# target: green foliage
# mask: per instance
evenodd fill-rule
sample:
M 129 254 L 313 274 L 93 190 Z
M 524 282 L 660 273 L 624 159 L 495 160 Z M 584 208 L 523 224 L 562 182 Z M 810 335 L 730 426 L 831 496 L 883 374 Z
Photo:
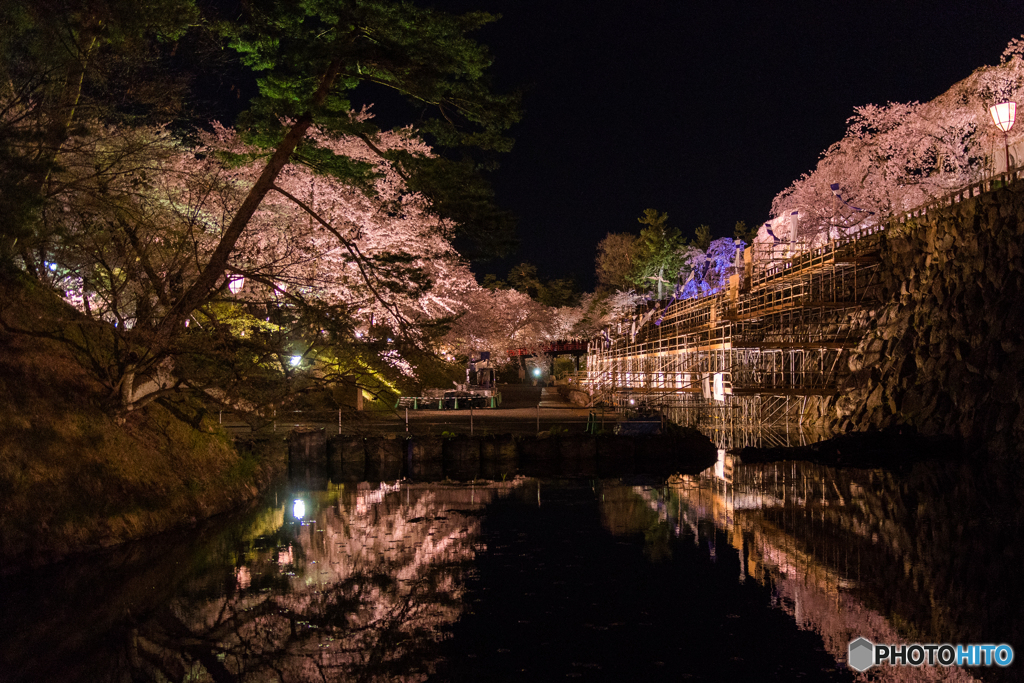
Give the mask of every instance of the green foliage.
M 356 87 L 394 90 L 406 96 L 422 114 L 416 119 L 417 131 L 435 147 L 452 152 L 430 157 L 400 151 L 387 156 L 399 165 L 411 191 L 421 193 L 431 201 L 433 211 L 456 227 L 457 247 L 471 259 L 506 254 L 514 245 L 514 217 L 494 205 L 493 190 L 480 173 L 494 164 L 479 157 L 480 153 L 507 152 L 513 143 L 503 132 L 519 119 L 519 96 L 494 94 L 487 86 L 485 72 L 492 62 L 487 50 L 467 35 L 497 18 L 480 12 L 456 16 L 406 3 L 373 0 L 291 3 L 261 0 L 246 6 L 248 10 L 241 18 L 218 22 L 216 28 L 254 75 L 259 93 L 239 121 L 249 143 L 269 149 L 276 148 L 288 125 L 281 122 L 309 116 L 320 129 L 362 136 L 372 149 L 376 128 L 370 121 L 350 117 L 350 94 Z M 349 160 L 331 159 L 332 153 L 305 142 L 292 160 L 362 186 L 367 180 Z M 316 95 L 330 80 L 330 90 L 318 105 Z
M 755 225 L 748 227 L 745 221 L 740 220 L 736 222 L 733 233 L 734 237 L 743 241 L 748 245 L 752 245 L 758 231 L 758 226 Z
M 707 252 L 711 242 L 711 230 L 710 226 L 703 224 L 696 228 L 693 244 L 696 248 L 702 252 Z
M 697 226 L 692 240 L 685 239 L 677 228 L 668 227 L 668 214 L 647 208 L 638 220 L 645 227 L 638 238 L 628 234 L 609 233 L 599 245 L 597 264 L 598 279 L 604 285 L 622 289 L 631 286 L 640 291 L 658 290 L 659 298 L 663 297 L 677 281 L 688 272 L 686 257 L 695 251 L 706 253 L 712 242 L 711 227 L 705 224 Z M 750 244 L 757 232 L 757 228 L 747 228 L 745 221 L 737 221 L 735 228 L 736 236 Z
M 596 261 L 596 272 L 598 281 L 601 287 L 622 290 L 628 289 L 631 285 L 631 276 L 636 258 L 637 236 L 627 233 L 608 233 L 598 245 Z
M 405 172 L 410 191 L 421 193 L 430 200 L 433 212 L 455 224 L 456 246 L 466 258 L 483 258 L 500 257 L 510 252 L 517 245 L 514 235 L 516 219 L 511 213 L 495 206 L 493 189 L 481 174 L 480 165 L 467 158 L 452 160 L 442 156 L 424 157 L 403 152 L 389 155 Z
M 256 77 L 259 90 L 245 120 L 251 125 L 273 129 L 282 118 L 296 118 L 312 112 L 318 125 L 356 134 L 348 115 L 350 93 L 357 85 L 381 86 L 398 91 L 418 105 L 436 110 L 436 114 L 419 125 L 438 146 L 508 151 L 512 142 L 501 133 L 518 119 L 518 96 L 490 93 L 483 78 L 492 61 L 486 49 L 466 35 L 496 19 L 491 15 L 476 12 L 458 16 L 403 3 L 375 0 L 285 3 L 268 0 L 247 3 L 244 15 L 217 23 L 217 29 Z M 325 73 L 333 69 L 338 72 L 329 97 L 317 107 L 313 99 Z
M 559 356 L 554 359 L 553 364 L 553 372 L 555 377 L 559 378 L 571 373 L 575 372 L 575 360 L 573 357 Z
M 507 280 L 499 280 L 495 274 L 488 274 L 483 277 L 482 286 L 489 289 L 514 289 L 528 295 L 533 299 L 545 305 L 554 307 L 573 306 L 579 302 L 580 296 L 578 286 L 573 279 L 558 279 L 542 280 L 535 265 L 523 262 L 509 270 Z
M 667 226 L 668 214 L 647 208 L 637 221 L 648 227 L 643 228 L 636 244 L 634 266 L 629 277 L 630 283 L 639 290 L 644 291 L 654 289 L 658 291 L 659 297 L 674 284 L 680 270 L 686 264 L 680 252 L 687 245 L 678 229 Z

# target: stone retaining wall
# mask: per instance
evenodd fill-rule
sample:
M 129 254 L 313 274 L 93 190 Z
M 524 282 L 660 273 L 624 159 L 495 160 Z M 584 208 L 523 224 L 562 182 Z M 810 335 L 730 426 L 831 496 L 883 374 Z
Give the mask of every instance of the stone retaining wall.
M 887 235 L 881 272 L 888 304 L 872 316 L 865 338 L 850 359 L 851 376 L 834 402 L 834 426 L 839 432 L 910 424 L 926 435 L 945 434 L 962 438 L 970 445 L 983 445 L 992 453 L 1014 453 L 1024 437 L 1024 290 L 1024 188 L 1019 185 L 991 192 L 931 214 Z
M 360 438 L 341 436 L 325 439 L 322 431 L 294 431 L 290 437 L 290 460 L 293 465 L 326 465 L 330 477 L 337 481 L 384 481 L 406 477 L 418 481 L 500 479 L 522 474 L 528 476 L 578 476 L 617 477 L 644 474 L 667 476 L 674 473 L 696 473 L 712 465 L 717 459 L 717 452 L 711 441 L 694 430 L 681 430 L 680 434 L 638 437 L 575 435 L 547 438 L 519 438 L 508 435 L 477 437 L 462 436 L 449 439 L 426 436 L 403 438 L 374 437 Z

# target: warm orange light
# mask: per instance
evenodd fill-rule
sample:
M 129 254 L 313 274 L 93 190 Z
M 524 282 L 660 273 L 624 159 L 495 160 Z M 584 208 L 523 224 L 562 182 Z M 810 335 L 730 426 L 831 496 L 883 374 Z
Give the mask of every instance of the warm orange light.
M 1015 118 L 1016 102 L 1008 101 L 993 105 L 990 109 L 990 113 L 996 126 L 1006 134 L 1014 124 Z

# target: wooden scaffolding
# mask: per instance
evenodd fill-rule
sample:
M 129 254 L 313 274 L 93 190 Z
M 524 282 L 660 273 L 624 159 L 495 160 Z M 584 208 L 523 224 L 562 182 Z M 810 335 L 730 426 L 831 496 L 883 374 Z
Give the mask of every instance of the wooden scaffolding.
M 625 409 L 659 409 L 675 422 L 711 429 L 728 427 L 729 432 L 802 423 L 810 399 L 832 395 L 846 372 L 848 351 L 857 345 L 873 310 L 881 303 L 878 282 L 882 229 L 877 225 L 813 248 L 797 243 L 759 245 L 744 251 L 741 263 L 734 265 L 726 291 L 695 299 L 645 304 L 588 347 L 587 370 L 579 379 L 598 403 Z

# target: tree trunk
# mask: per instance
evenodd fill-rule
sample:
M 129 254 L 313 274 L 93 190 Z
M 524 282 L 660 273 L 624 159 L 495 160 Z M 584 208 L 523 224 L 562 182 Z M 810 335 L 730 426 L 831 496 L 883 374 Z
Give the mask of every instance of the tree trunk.
M 134 407 L 134 388 L 135 370 L 126 370 L 121 379 L 119 390 L 120 405 L 119 406 L 122 413 L 130 412 Z
M 342 67 L 339 59 L 329 65 L 312 100 L 310 111 L 303 115 L 293 124 L 236 212 L 209 261 L 196 280 L 170 310 L 160 326 L 157 337 L 169 340 L 178 334 L 189 314 L 207 301 L 227 267 L 228 260 L 234 249 L 235 245 L 265 196 L 271 191 L 278 176 L 313 123 L 314 110 L 323 104 Z

